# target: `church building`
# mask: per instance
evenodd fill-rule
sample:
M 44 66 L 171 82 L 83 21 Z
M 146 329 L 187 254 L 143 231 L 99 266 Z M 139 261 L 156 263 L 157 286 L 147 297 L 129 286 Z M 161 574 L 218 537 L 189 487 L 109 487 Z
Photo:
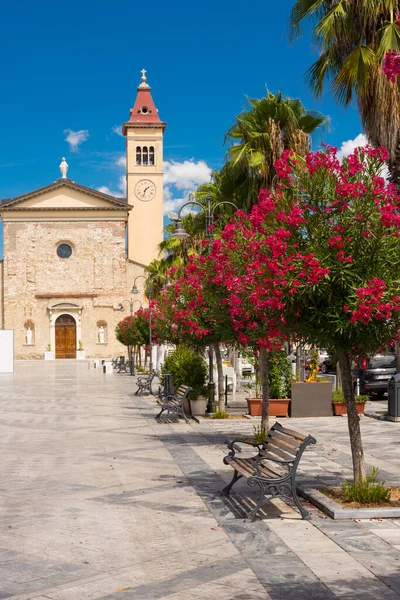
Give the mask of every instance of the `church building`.
M 0 215 L 4 229 L 4 258 L 0 263 L 0 329 L 14 329 L 14 358 L 19 359 L 39 359 L 48 358 L 61 359 L 114 357 L 124 350 L 115 337 L 115 327 L 130 311 L 129 300 L 140 300 L 131 305 L 134 311 L 147 302 L 143 294 L 131 296 L 130 291 L 134 280 L 158 254 L 158 244 L 163 240 L 163 137 L 166 126 L 160 119 L 143 70 L 134 106 L 122 130 L 126 138 L 126 169 L 127 189 L 126 198 L 116 198 L 79 184 L 68 177 L 68 166 L 64 158 L 60 164 L 61 178 L 50 184 L 12 199 L 3 200 L 0 204 Z M 137 287 L 143 291 L 145 281 L 143 277 L 137 279 Z

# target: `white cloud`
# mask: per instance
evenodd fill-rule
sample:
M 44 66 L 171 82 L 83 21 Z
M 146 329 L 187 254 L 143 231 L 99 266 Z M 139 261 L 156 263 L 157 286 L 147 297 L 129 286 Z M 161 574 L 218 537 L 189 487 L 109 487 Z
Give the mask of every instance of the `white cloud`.
M 115 165 L 124 169 L 126 169 L 126 154 L 122 155 L 115 161 Z
M 337 155 L 339 160 L 341 160 L 345 157 L 352 153 L 356 148 L 361 146 L 365 146 L 368 142 L 366 135 L 361 132 L 356 138 L 348 140 L 343 142 L 339 150 Z
M 119 182 L 118 187 L 120 191 L 125 197 L 126 191 L 126 177 L 125 175 L 121 175 L 119 179 Z
M 201 160 L 196 162 L 193 159 L 182 162 L 172 161 L 164 161 L 164 183 L 166 186 L 173 185 L 180 190 L 195 189 L 202 183 L 210 181 L 212 171 L 205 161 Z
M 348 140 L 342 143 L 341 147 L 337 155 L 340 161 L 345 157 L 352 153 L 356 148 L 367 145 L 368 144 L 368 140 L 365 134 L 361 133 L 355 138 Z M 387 181 L 389 180 L 389 171 L 387 165 L 386 165 L 381 168 L 379 175 Z
M 122 137 L 123 137 L 122 128 L 122 126 L 120 125 L 116 125 L 114 126 L 113 126 L 111 131 L 116 134 Z
M 105 186 L 101 186 L 97 188 L 98 191 L 105 194 L 116 197 L 120 197 L 120 193 L 112 191 L 109 187 Z
M 67 134 L 65 140 L 69 145 L 70 151 L 74 152 L 78 152 L 80 144 L 87 140 L 89 136 L 89 131 L 87 130 L 74 131 L 70 129 L 65 129 L 63 133 Z
M 99 190 L 98 191 L 111 196 L 118 197 L 125 197 L 126 191 L 126 179 L 125 175 L 121 175 L 119 178 L 118 185 L 118 190 L 113 190 L 107 186 L 101 186 L 95 189 Z

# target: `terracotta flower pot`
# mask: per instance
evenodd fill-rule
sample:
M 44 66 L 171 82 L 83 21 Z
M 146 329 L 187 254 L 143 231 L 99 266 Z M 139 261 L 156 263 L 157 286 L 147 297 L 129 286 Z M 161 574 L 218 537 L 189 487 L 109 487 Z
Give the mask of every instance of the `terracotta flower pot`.
M 347 408 L 345 403 L 343 402 L 338 402 L 333 404 L 334 412 L 335 416 L 346 415 L 347 413 Z M 357 402 L 356 403 L 357 414 L 364 414 L 365 408 L 365 403 Z
M 261 416 L 262 412 L 262 399 L 258 398 L 247 398 L 248 410 L 249 414 L 252 416 Z
M 269 413 L 271 416 L 282 417 L 286 417 L 288 414 L 290 399 L 269 399 Z M 247 398 L 248 411 L 251 416 L 261 416 L 262 412 L 262 399 L 256 398 Z

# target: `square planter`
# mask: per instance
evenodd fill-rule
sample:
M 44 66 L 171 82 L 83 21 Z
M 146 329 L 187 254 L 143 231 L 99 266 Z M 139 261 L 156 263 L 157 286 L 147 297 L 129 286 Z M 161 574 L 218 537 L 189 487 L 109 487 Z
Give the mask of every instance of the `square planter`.
M 44 360 L 54 360 L 54 352 L 52 351 L 45 351 L 44 356 Z
M 304 417 L 324 417 L 333 415 L 332 402 L 332 386 L 331 382 L 308 382 L 306 383 L 292 383 L 292 391 L 290 416 L 299 418 Z
M 333 406 L 335 416 L 346 415 L 347 413 L 347 408 L 345 403 L 343 402 L 337 402 L 339 403 L 334 403 Z M 364 414 L 365 408 L 365 403 L 357 402 L 356 403 L 357 414 Z
M 83 350 L 77 350 L 76 354 L 76 358 L 79 360 L 85 360 L 85 351 Z
M 289 407 L 290 399 L 269 399 L 269 415 L 279 417 L 284 417 L 288 416 Z M 262 400 L 257 398 L 247 398 L 248 411 L 251 416 L 261 416 L 262 412 Z
M 208 401 L 208 399 L 203 397 L 199 397 L 198 399 L 194 400 L 190 400 L 190 404 L 191 414 L 194 416 L 204 416 L 206 412 Z

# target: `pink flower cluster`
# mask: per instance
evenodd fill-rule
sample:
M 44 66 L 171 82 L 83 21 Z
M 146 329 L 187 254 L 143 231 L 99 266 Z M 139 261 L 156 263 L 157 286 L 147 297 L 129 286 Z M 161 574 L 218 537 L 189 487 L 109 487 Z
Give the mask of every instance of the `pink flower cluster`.
M 389 50 L 386 54 L 384 59 L 384 63 L 382 69 L 391 83 L 395 83 L 398 76 L 400 72 L 400 55 L 393 50 Z

